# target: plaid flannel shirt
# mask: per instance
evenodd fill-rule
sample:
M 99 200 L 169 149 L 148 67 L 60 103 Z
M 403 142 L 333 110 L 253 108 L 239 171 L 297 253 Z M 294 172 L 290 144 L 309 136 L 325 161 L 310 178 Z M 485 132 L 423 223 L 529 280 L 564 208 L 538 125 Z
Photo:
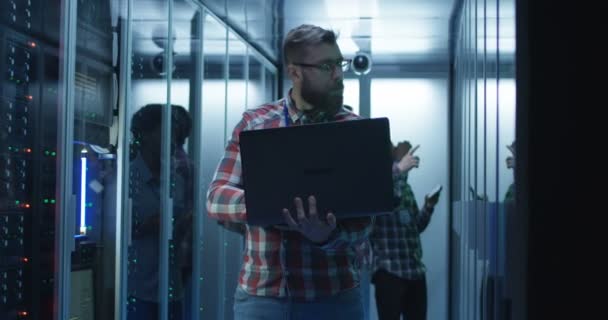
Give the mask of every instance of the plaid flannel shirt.
M 426 269 L 422 261 L 422 250 L 420 238 L 420 233 L 424 231 L 430 221 L 432 209 L 419 210 L 413 191 L 407 181 L 407 174 L 400 174 L 395 163 L 393 169 L 395 195 L 399 200 L 398 206 L 393 214 L 377 216 L 375 222 L 372 235 L 370 237 L 373 253 L 373 270 L 383 269 L 404 279 L 420 279 L 424 274 Z
M 296 300 L 311 301 L 323 296 L 333 295 L 341 291 L 356 287 L 359 281 L 358 261 L 360 261 L 358 247 L 367 240 L 372 230 L 372 217 L 337 220 L 337 225 L 328 242 L 322 245 L 314 244 L 298 232 L 292 231 L 284 231 L 271 227 L 246 226 L 244 260 L 239 276 L 239 286 L 249 294 L 260 296 L 289 297 Z M 247 218 L 244 193 L 242 185 L 239 139 L 240 131 L 280 127 L 285 127 L 284 108 L 288 108 L 288 112 L 292 125 L 307 123 L 306 115 L 295 107 L 290 98 L 285 98 L 245 112 L 241 121 L 236 125 L 209 189 L 207 197 L 207 210 L 210 217 L 222 221 L 246 224 Z M 356 120 L 358 116 L 342 108 L 335 116 L 334 121 Z

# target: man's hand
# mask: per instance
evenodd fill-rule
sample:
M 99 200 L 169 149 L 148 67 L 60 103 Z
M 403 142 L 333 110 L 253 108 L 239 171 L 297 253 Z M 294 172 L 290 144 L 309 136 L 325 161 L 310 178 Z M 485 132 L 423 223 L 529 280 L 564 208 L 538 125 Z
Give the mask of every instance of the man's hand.
M 514 157 L 510 156 L 506 158 L 506 167 L 509 169 L 513 169 L 515 166 L 515 161 Z
M 332 232 L 336 227 L 336 218 L 331 212 L 327 214 L 326 219 L 319 219 L 317 212 L 316 200 L 314 196 L 308 197 L 309 213 L 307 216 L 304 209 L 302 199 L 298 197 L 294 199 L 297 215 L 297 222 L 293 218 L 288 209 L 284 208 L 283 213 L 285 219 L 288 225 L 291 229 L 299 232 L 314 243 L 322 243 L 328 240 Z
M 438 202 L 440 193 L 436 193 L 435 195 L 429 197 L 428 195 L 425 196 L 425 200 L 424 207 L 427 209 L 432 210 Z
M 515 155 L 515 147 L 513 143 L 512 145 L 508 145 L 506 146 L 509 151 L 513 154 L 514 157 Z
M 401 173 L 403 173 L 407 172 L 413 168 L 419 166 L 419 157 L 415 156 L 414 155 L 415 151 L 419 148 L 419 144 L 417 146 L 409 150 L 407 154 L 402 157 L 398 164 L 398 167 Z
M 515 146 L 513 145 L 506 145 L 507 149 L 511 152 L 512 156 L 508 156 L 506 160 L 506 164 L 508 169 L 513 169 L 515 166 Z

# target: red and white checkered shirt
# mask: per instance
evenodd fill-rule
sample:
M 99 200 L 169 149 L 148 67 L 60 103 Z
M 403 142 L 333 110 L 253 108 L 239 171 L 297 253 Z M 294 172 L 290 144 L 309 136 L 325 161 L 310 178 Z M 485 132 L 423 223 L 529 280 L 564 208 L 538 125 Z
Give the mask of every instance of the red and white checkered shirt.
M 319 245 L 313 243 L 297 231 L 284 231 L 271 227 L 246 226 L 246 241 L 243 264 L 239 276 L 239 286 L 250 294 L 259 296 L 290 297 L 296 300 L 311 301 L 323 296 L 333 295 L 341 291 L 356 287 L 359 283 L 358 248 L 369 236 L 372 230 L 372 217 L 338 220 L 336 228 L 327 243 Z M 289 98 L 285 98 L 245 112 L 240 122 L 236 125 L 207 194 L 207 209 L 210 217 L 223 221 L 246 223 L 247 215 L 242 184 L 239 142 L 240 131 L 281 127 L 285 127 L 284 107 L 288 109 L 291 125 L 298 125 L 306 121 L 304 112 L 297 110 Z M 342 108 L 335 117 L 334 121 L 344 121 L 358 119 L 357 115 Z

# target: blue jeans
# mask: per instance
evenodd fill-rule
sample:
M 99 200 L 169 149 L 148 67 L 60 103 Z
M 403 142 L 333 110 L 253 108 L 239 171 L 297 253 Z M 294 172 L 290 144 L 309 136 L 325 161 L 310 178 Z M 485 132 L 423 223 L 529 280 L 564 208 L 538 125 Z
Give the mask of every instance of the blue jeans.
M 234 320 L 307 320 L 311 319 L 320 320 L 338 320 L 342 319 L 355 320 L 364 320 L 364 313 L 361 293 L 359 287 L 350 289 L 333 296 L 319 298 L 318 300 L 310 302 L 305 302 L 295 301 L 288 298 L 282 298 L 258 296 L 249 295 L 238 286 L 234 298 Z
M 364 314 L 364 319 L 370 319 L 370 296 L 371 298 L 370 291 L 370 270 L 366 268 L 361 270 L 360 277 L 360 289 L 362 297 L 363 306 Z

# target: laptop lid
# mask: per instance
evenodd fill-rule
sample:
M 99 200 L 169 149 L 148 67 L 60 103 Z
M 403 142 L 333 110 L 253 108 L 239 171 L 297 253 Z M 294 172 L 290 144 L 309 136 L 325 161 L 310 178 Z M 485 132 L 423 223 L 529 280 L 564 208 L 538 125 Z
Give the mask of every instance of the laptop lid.
M 388 118 L 377 118 L 246 131 L 240 133 L 241 164 L 248 224 L 265 226 L 285 223 L 282 213 L 282 208 L 288 208 L 293 215 L 295 213 L 294 198 L 301 197 L 308 213 L 308 196 L 312 195 L 316 196 L 319 215 L 324 216 L 330 209 L 337 218 L 357 217 L 392 212 L 394 204 L 393 191 L 391 146 Z

